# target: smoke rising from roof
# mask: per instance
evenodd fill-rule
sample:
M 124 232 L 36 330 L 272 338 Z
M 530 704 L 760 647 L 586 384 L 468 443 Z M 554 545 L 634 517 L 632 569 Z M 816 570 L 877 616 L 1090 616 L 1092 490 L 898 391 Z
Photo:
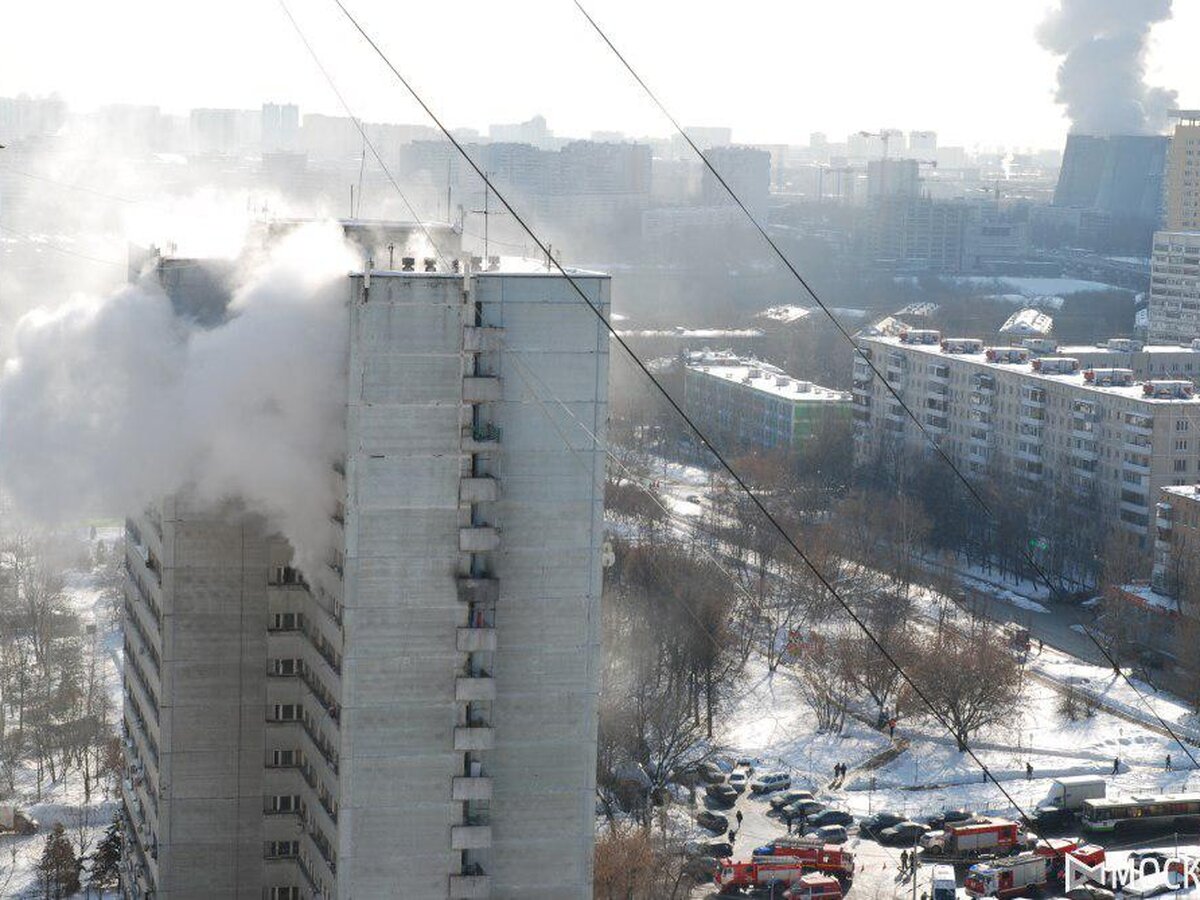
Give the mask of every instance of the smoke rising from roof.
M 1101 135 L 1156 133 L 1167 127 L 1166 111 L 1173 106 L 1177 92 L 1160 87 L 1149 87 L 1145 82 L 1147 43 L 1152 26 L 1171 17 L 1173 0 L 1061 0 L 1059 8 L 1051 12 L 1038 30 L 1038 40 L 1047 49 L 1063 57 L 1058 70 L 1057 101 L 1065 106 L 1072 132 Z
M 128 286 L 107 297 L 77 297 L 54 309 L 37 308 L 19 319 L 14 334 L 15 351 L 0 376 L 0 484 L 23 514 L 50 523 L 137 510 L 161 495 L 182 489 L 216 505 L 233 498 L 265 516 L 291 540 L 301 568 L 322 562 L 335 501 L 330 464 L 341 453 L 347 335 L 345 274 L 360 264 L 335 224 L 304 226 L 283 239 L 242 271 L 226 323 L 206 331 L 174 317 L 169 299 L 151 283 Z

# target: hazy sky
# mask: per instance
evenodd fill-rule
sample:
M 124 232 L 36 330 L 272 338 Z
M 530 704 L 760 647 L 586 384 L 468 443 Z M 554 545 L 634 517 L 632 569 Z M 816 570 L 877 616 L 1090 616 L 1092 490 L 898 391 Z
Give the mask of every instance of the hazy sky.
M 744 0 L 731 4 L 685 0 L 587 0 L 589 9 L 685 124 L 730 125 L 737 141 L 803 143 L 814 129 L 839 137 L 858 129 L 936 129 L 942 143 L 1059 147 L 1067 126 L 1053 99 L 1056 60 L 1038 46 L 1033 32 L 1050 4 L 1045 0 Z M 197 106 L 256 107 L 262 100 L 296 101 L 304 112 L 340 113 L 340 107 L 274 0 L 41 0 L 0 4 L 0 95 L 59 92 L 78 109 L 115 101 L 154 104 L 174 112 Z M 485 128 L 489 122 L 519 121 L 541 112 L 557 133 L 584 136 L 596 129 L 664 135 L 668 128 L 568 0 L 436 0 L 422 4 L 388 0 L 344 0 L 448 124 Z M 331 0 L 287 0 L 356 112 L 372 121 L 420 122 L 421 114 L 341 18 Z M 1147 81 L 1178 89 L 1182 105 L 1200 105 L 1195 49 L 1200 30 L 1200 0 L 1175 0 L 1175 18 L 1154 29 Z

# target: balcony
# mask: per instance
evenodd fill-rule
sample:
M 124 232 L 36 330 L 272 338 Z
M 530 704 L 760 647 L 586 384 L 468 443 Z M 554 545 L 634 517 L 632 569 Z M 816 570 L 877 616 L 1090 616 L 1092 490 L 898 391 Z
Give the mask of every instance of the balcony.
M 482 751 L 494 749 L 495 743 L 495 731 L 493 727 L 484 725 L 459 726 L 454 729 L 454 750 L 458 752 L 477 751 Z
M 498 452 L 500 448 L 502 433 L 500 428 L 489 423 L 476 426 L 469 426 L 463 430 L 461 444 L 464 451 L 470 453 L 491 453 Z
M 452 779 L 452 800 L 463 802 L 481 800 L 490 800 L 493 793 L 493 784 L 491 778 L 482 776 L 474 777 L 459 776 Z
M 1153 472 L 1149 461 L 1143 462 L 1127 459 L 1122 462 L 1122 468 L 1128 471 L 1144 475 L 1149 475 Z
M 460 551 L 470 553 L 492 552 L 500 547 L 500 537 L 497 529 L 489 526 L 474 526 L 470 527 L 460 528 L 459 537 Z
M 457 851 L 479 849 L 489 849 L 492 845 L 491 827 L 487 825 L 453 825 L 452 829 L 451 838 L 452 849 Z
M 499 327 L 479 326 L 465 326 L 463 333 L 463 347 L 466 352 L 475 353 L 495 351 L 499 349 L 503 338 L 504 329 Z
M 1149 437 L 1153 435 L 1153 419 L 1149 417 L 1139 416 L 1131 416 L 1126 419 L 1124 426 L 1125 430 L 1131 434 L 1139 435 Z
M 502 386 L 501 381 L 498 377 L 486 376 L 466 376 L 463 380 L 463 402 L 473 404 L 480 403 L 499 402 L 502 398 Z
M 495 603 L 499 597 L 499 580 L 483 577 L 460 577 L 457 582 L 459 600 L 468 603 Z
M 496 633 L 494 628 L 479 627 L 481 628 L 459 627 L 457 631 L 457 649 L 461 652 L 490 652 L 496 650 Z
M 467 503 L 494 502 L 498 496 L 498 483 L 496 479 L 489 477 L 465 477 L 460 480 L 460 502 Z
M 461 676 L 456 679 L 455 699 L 462 702 L 495 700 L 496 695 L 496 689 L 494 677 L 486 676 L 471 677 L 467 676 Z
M 490 876 L 479 874 L 474 875 L 449 875 L 449 900 L 484 900 L 491 896 L 491 885 Z

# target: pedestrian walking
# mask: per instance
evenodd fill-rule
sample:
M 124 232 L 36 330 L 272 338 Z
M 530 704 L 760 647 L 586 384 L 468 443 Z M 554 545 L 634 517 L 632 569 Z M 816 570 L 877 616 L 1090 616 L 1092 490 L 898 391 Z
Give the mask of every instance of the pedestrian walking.
M 896 718 L 891 718 L 888 723 L 889 731 L 889 738 L 894 740 L 894 735 L 896 723 Z
M 906 876 L 909 865 L 909 855 L 907 850 L 903 850 L 900 859 L 900 872 L 902 876 Z
M 793 813 L 789 811 L 784 813 L 784 817 L 787 829 L 787 834 L 790 835 L 792 830 L 793 818 Z
M 743 813 L 741 810 L 737 810 L 735 818 L 739 829 L 743 820 Z
M 1026 774 L 1027 780 L 1031 780 L 1033 775 L 1033 768 L 1030 762 L 1026 762 Z
M 1168 772 L 1172 771 L 1172 762 L 1171 755 L 1167 753 L 1165 763 L 1165 768 Z
M 1119 770 L 1120 762 L 1119 757 L 1114 757 L 1113 764 L 1112 774 L 1114 775 L 1118 774 Z
M 737 835 L 737 828 L 732 828 L 728 832 L 728 836 L 729 842 L 732 846 L 735 843 Z

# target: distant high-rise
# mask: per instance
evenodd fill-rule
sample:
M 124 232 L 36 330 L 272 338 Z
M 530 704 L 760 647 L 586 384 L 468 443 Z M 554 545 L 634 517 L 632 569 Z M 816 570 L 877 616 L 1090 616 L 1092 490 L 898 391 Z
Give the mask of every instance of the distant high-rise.
M 267 103 L 262 105 L 261 114 L 261 131 L 262 151 L 267 152 L 288 151 L 297 150 L 300 124 L 299 107 L 293 104 L 283 104 Z
M 705 151 L 705 156 L 721 177 L 751 211 L 757 214 L 765 211 L 769 198 L 772 168 L 770 152 L 755 148 L 735 145 L 726 147 L 714 147 Z M 733 203 L 725 189 L 706 167 L 702 173 L 701 188 L 701 206 L 721 206 Z
M 494 142 L 530 144 L 540 149 L 554 149 L 556 145 L 553 134 L 548 127 L 546 119 L 542 116 L 538 115 L 525 122 L 513 124 L 494 124 L 489 126 L 489 139 Z
M 128 772 L 122 786 L 126 843 L 122 881 L 127 896 L 139 898 L 590 898 L 592 889 L 608 337 L 602 324 L 563 277 L 534 261 L 461 259 L 454 249 L 458 235 L 443 227 L 433 233 L 444 258 L 394 259 L 395 268 L 351 273 L 346 284 L 347 345 L 344 456 L 330 460 L 327 484 L 295 484 L 296 493 L 331 496 L 331 542 L 318 570 L 297 571 L 288 542 L 234 501 L 221 510 L 199 505 L 182 491 L 128 521 L 124 723 Z M 422 237 L 412 226 L 355 223 L 344 226 L 366 257 L 379 261 Z M 603 312 L 608 308 L 608 276 L 579 271 L 576 282 Z
M 1200 337 L 1200 110 L 1178 110 L 1171 114 L 1179 120 L 1172 138 L 1167 159 L 1165 201 L 1166 212 L 1164 230 L 1154 233 L 1151 259 L 1151 285 L 1149 303 L 1149 334 L 1151 340 L 1187 342 Z
M 932 160 L 936 158 L 938 147 L 936 131 L 910 131 L 909 136 L 909 152 L 913 157 L 923 160 Z
M 919 165 L 917 159 L 882 159 L 868 161 L 868 197 L 897 196 L 919 196 L 920 190 Z

